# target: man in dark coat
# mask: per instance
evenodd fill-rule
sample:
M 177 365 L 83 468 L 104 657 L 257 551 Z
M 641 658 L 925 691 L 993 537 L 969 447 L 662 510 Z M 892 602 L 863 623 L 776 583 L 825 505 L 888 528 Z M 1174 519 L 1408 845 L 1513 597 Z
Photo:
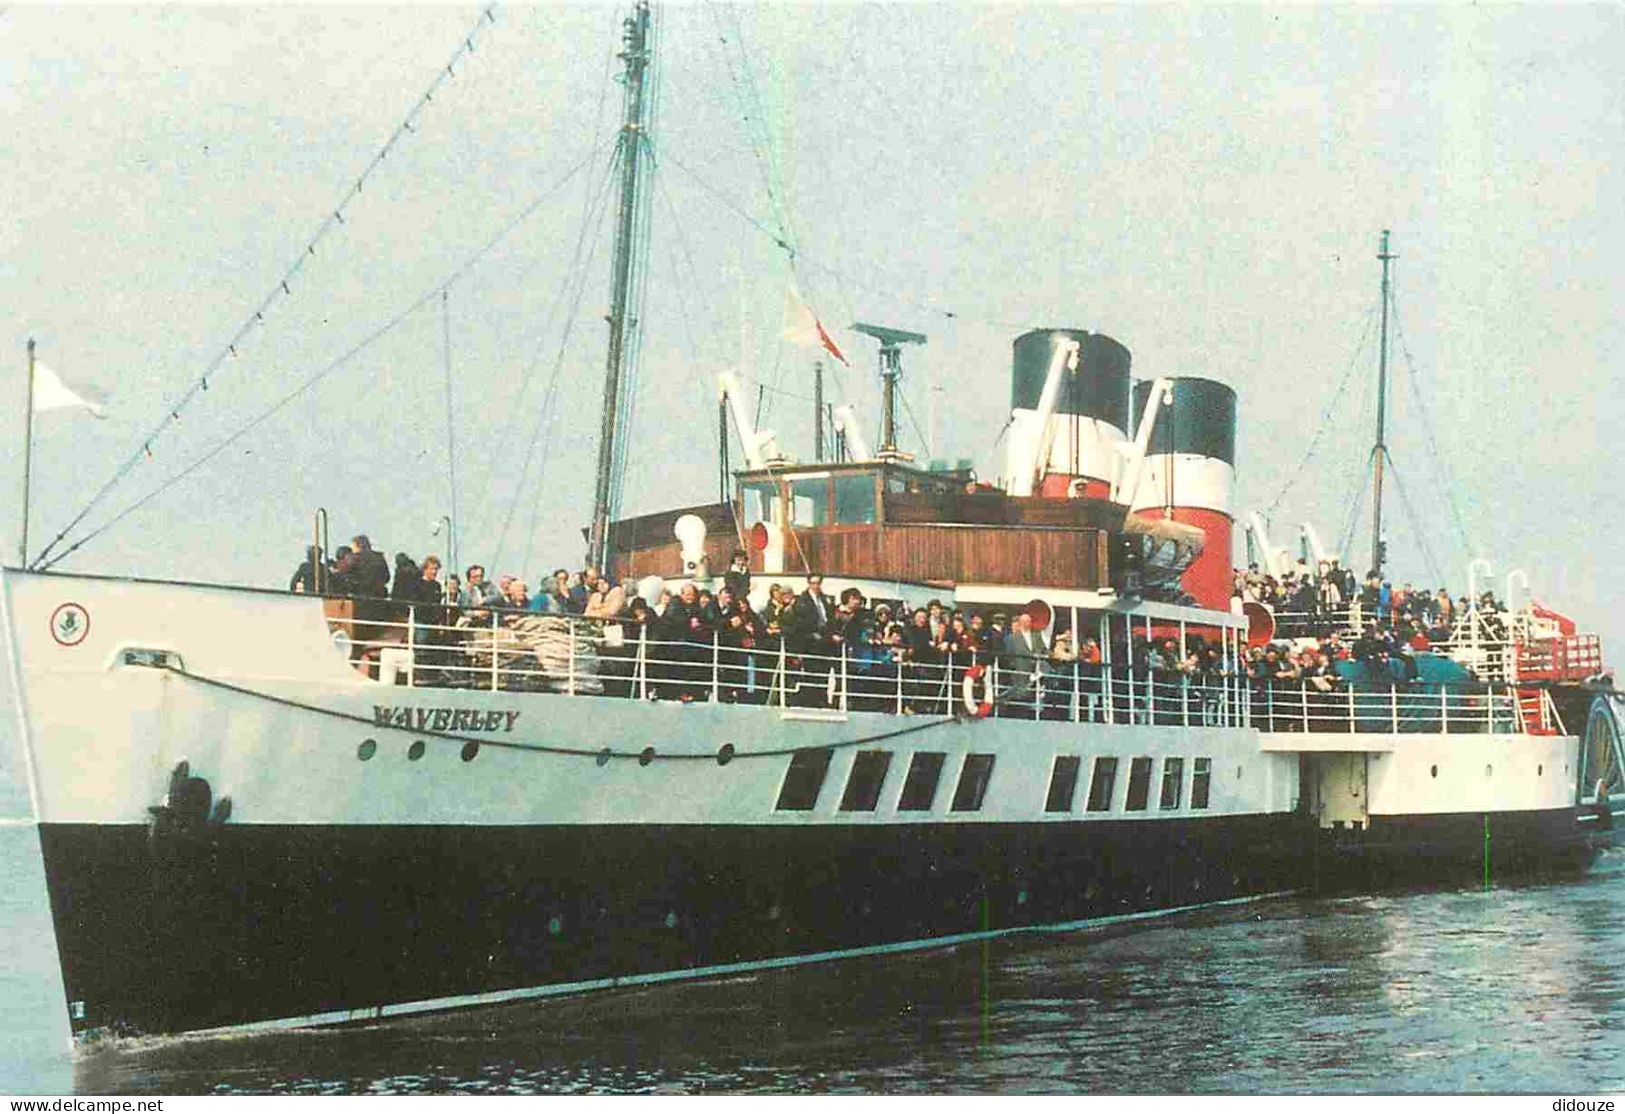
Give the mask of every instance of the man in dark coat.
M 831 626 L 836 610 L 834 600 L 822 592 L 823 577 L 817 573 L 809 573 L 806 590 L 795 599 L 786 616 L 785 633 L 787 650 L 802 657 L 804 669 L 802 683 L 804 687 L 826 687 L 834 656 L 838 656 L 840 648 L 840 633 L 831 634 Z M 814 694 L 808 693 L 809 698 L 817 699 Z
M 388 563 L 383 555 L 373 549 L 366 535 L 358 535 L 351 541 L 355 556 L 351 577 L 357 595 L 386 599 L 389 595 L 390 572 Z

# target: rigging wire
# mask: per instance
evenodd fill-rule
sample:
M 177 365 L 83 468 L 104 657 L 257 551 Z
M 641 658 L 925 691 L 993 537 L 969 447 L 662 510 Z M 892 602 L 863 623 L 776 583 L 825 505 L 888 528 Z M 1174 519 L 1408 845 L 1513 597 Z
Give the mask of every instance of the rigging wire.
M 471 490 L 488 493 L 481 509 L 481 519 L 495 515 L 494 501 L 489 496 L 495 489 L 496 472 L 510 438 L 525 413 L 524 404 L 540 366 L 544 341 L 553 327 L 570 286 L 568 281 L 558 285 L 537 336 L 531 356 L 522 377 L 521 388 L 498 435 L 491 443 L 491 450 L 483 482 Z M 593 143 L 584 165 L 596 162 L 609 148 L 605 110 L 608 100 L 614 56 L 612 50 L 604 53 L 604 68 L 598 85 L 599 97 L 594 113 Z M 603 163 L 603 179 L 595 185 L 590 176 L 583 199 L 581 226 L 565 275 L 572 276 L 581 264 L 581 252 L 594 201 L 613 171 L 613 158 Z M 520 488 L 516 488 L 510 499 L 517 499 Z M 508 515 L 511 520 L 513 504 L 511 500 Z
M 584 293 L 592 261 L 600 238 L 588 235 L 607 215 L 611 184 L 621 147 L 618 143 L 606 167 L 596 198 L 590 191 L 585 199 L 583 218 L 578 237 L 571 271 L 576 278 L 565 320 L 565 329 L 560 337 L 547 390 L 528 437 L 526 453 L 494 550 L 493 564 L 500 561 L 519 498 L 526 489 L 525 482 L 539 439 L 543 445 L 538 474 L 545 475 L 547 458 L 552 446 L 551 422 L 565 359 Z M 531 553 L 540 503 L 536 498 L 531 504 L 525 553 Z M 532 363 L 532 368 L 540 361 L 542 346 L 539 341 Z M 560 286 L 561 302 L 567 288 Z M 543 435 L 544 423 L 548 427 Z
M 1420 414 L 1425 441 L 1438 477 L 1442 481 L 1453 522 L 1463 549 L 1470 553 L 1475 550 L 1465 525 L 1465 520 L 1456 496 L 1456 488 L 1442 454 L 1440 453 L 1434 433 L 1430 410 L 1420 386 L 1419 377 L 1401 325 L 1396 299 L 1392 314 L 1394 320 L 1396 336 L 1405 359 L 1411 393 Z
M 1024 330 L 1030 327 L 1030 322 L 999 320 L 929 304 L 901 294 L 877 281 L 857 278 L 838 267 L 821 262 L 819 258 L 782 240 L 773 229 L 668 151 L 664 159 L 691 178 L 719 204 L 793 256 L 796 268 L 806 265 L 839 282 L 882 294 L 898 304 L 910 307 L 933 318 L 970 321 L 995 328 Z
M 447 540 L 449 568 L 453 573 L 457 573 L 455 545 L 457 539 L 458 507 L 458 491 L 456 457 L 456 415 L 453 374 L 449 310 L 449 288 L 443 288 L 441 293 L 442 325 L 446 402 L 448 469 L 448 477 L 450 493 L 450 518 L 449 535 Z
M 1415 532 L 1417 544 L 1430 573 L 1434 576 L 1436 583 L 1443 584 L 1445 579 L 1441 571 L 1441 566 L 1435 561 L 1427 542 L 1426 534 L 1421 519 L 1414 506 L 1395 466 L 1392 457 L 1384 451 L 1395 488 L 1400 496 L 1400 502 L 1408 517 Z
M 1367 312 L 1356 346 L 1330 401 L 1322 412 L 1320 424 L 1311 438 L 1302 458 L 1294 469 L 1289 472 L 1287 480 L 1263 512 L 1266 519 L 1274 512 L 1302 477 L 1319 446 L 1321 439 L 1329 428 L 1349 383 L 1354 369 L 1366 345 L 1376 313 L 1374 308 Z
M 596 151 L 577 163 L 559 179 L 534 199 L 447 278 L 420 296 L 333 361 L 310 375 L 291 391 L 134 502 L 57 554 L 36 560 L 40 570 L 49 569 L 172 487 L 278 413 L 395 329 L 413 314 L 460 281 L 478 263 L 535 213 L 548 200 L 587 166 L 595 156 Z
M 44 563 L 55 549 L 105 498 L 126 475 L 150 456 L 152 443 L 180 420 L 181 414 L 198 396 L 207 391 L 210 378 L 219 374 L 228 361 L 238 358 L 239 348 L 260 325 L 276 303 L 292 298 L 292 283 L 331 233 L 345 224 L 344 212 L 362 192 L 366 183 L 406 134 L 417 134 L 415 124 L 442 85 L 455 77 L 455 67 L 466 55 L 474 52 L 474 41 L 488 23 L 494 23 L 494 4 L 485 7 L 425 91 L 421 94 L 337 204 L 306 241 L 293 262 L 197 378 L 172 402 L 163 408 L 164 415 L 126 459 L 30 564 L 29 568 L 49 568 Z

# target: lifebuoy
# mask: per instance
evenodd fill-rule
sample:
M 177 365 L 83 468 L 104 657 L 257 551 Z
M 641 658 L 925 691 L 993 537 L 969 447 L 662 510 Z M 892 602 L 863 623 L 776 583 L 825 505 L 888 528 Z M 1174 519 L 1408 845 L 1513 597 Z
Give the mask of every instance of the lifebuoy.
M 962 684 L 962 698 L 967 714 L 976 718 L 984 718 L 991 714 L 993 708 L 992 699 L 991 678 L 986 667 L 978 664 L 967 669 Z M 981 680 L 981 699 L 977 700 L 976 685 Z

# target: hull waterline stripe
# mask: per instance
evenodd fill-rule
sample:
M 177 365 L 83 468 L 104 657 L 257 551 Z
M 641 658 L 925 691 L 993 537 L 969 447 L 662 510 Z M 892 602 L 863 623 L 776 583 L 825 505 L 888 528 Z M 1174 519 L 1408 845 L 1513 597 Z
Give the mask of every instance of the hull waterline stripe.
M 1055 934 L 1139 922 L 1190 912 L 1227 907 L 1293 896 L 1298 891 L 1289 889 L 1154 910 L 1041 925 L 1019 926 L 968 932 L 875 945 L 708 966 L 434 998 L 348 1010 L 341 1010 L 183 1032 L 174 1036 L 203 1039 L 249 1033 L 335 1025 L 606 990 L 789 968 L 864 956 L 907 953 L 1017 935 Z
M 193 673 L 173 665 L 157 665 L 150 667 L 197 683 L 281 706 L 360 724 L 375 730 L 391 730 L 416 737 L 436 739 L 456 743 L 473 743 L 486 747 L 559 756 L 597 758 L 607 754 L 610 758 L 644 760 L 644 752 L 640 750 L 623 752 L 608 748 L 592 749 L 471 737 L 426 729 L 393 726 L 359 714 L 309 704 Z M 846 749 L 920 733 L 946 726 L 977 722 L 982 717 L 956 716 L 930 719 L 893 730 L 835 742 L 823 742 L 801 747 L 784 747 L 762 750 L 736 750 L 730 760 L 789 756 L 805 750 L 827 750 Z M 715 753 L 657 753 L 652 760 L 716 761 Z

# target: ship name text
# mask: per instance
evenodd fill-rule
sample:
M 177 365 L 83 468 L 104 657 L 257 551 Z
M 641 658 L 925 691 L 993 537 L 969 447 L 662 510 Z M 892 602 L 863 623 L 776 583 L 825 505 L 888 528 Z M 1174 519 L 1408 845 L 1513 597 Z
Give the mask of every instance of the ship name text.
M 446 707 L 398 707 L 373 705 L 375 721 L 378 725 L 418 731 L 449 732 L 468 731 L 493 732 L 511 732 L 521 713 L 517 711 L 484 711 L 477 709 L 457 709 Z

